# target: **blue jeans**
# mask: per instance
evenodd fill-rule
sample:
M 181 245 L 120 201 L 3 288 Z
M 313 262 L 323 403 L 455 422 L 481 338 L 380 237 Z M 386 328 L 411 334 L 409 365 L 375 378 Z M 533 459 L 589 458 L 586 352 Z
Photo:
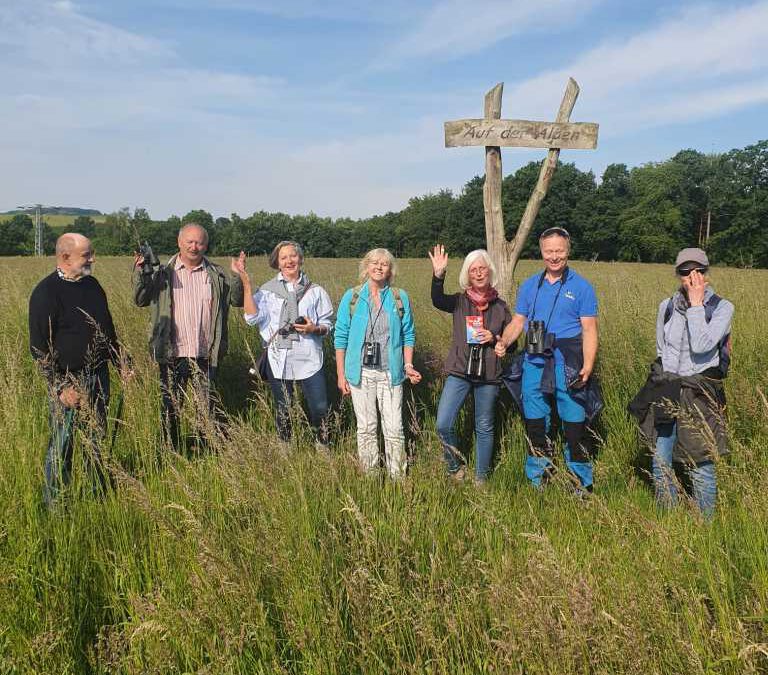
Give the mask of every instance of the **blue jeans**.
M 657 438 L 652 460 L 652 465 L 656 504 L 663 508 L 670 508 L 677 504 L 678 498 L 678 489 L 673 464 L 673 450 L 677 439 L 676 428 L 676 423 L 660 424 L 656 429 Z M 704 517 L 709 518 L 713 515 L 716 503 L 717 491 L 715 466 L 713 462 L 707 461 L 685 469 L 690 479 L 694 499 Z
M 548 435 L 551 425 L 551 407 L 549 396 L 542 393 L 540 386 L 544 368 L 543 364 L 531 363 L 527 359 L 523 361 L 522 393 L 524 416 L 527 423 L 533 420 L 543 420 L 544 432 Z M 560 420 L 565 424 L 569 423 L 580 424 L 585 422 L 585 412 L 583 407 L 572 399 L 567 389 L 564 364 L 555 364 L 556 391 L 553 395 Z M 535 487 L 540 487 L 545 475 L 554 469 L 551 457 L 541 454 L 533 454 L 529 452 L 526 459 L 525 472 L 527 477 Z M 590 488 L 593 483 L 593 469 L 591 461 L 573 461 L 571 444 L 566 442 L 564 456 L 567 468 L 579 481 L 583 488 Z M 530 439 L 534 446 L 538 444 Z
M 437 410 L 437 432 L 443 446 L 444 456 L 450 474 L 458 471 L 464 463 L 464 458 L 458 449 L 458 442 L 455 430 L 455 422 L 459 411 L 470 391 L 473 391 L 475 414 L 475 429 L 477 449 L 476 466 L 476 477 L 483 481 L 489 473 L 493 451 L 494 435 L 495 403 L 499 392 L 499 385 L 473 381 L 450 374 L 446 379 Z
M 85 395 L 81 410 L 63 407 L 54 389 L 50 390 L 49 403 L 49 418 L 50 438 L 47 450 L 44 470 L 45 478 L 43 497 L 46 505 L 50 507 L 66 486 L 71 482 L 74 436 L 79 416 L 84 417 L 83 408 L 89 417 L 81 425 L 85 432 L 86 446 L 83 450 L 85 469 L 91 480 L 92 491 L 96 492 L 105 488 L 107 484 L 107 478 L 101 458 L 99 446 L 106 432 L 106 417 L 110 391 L 108 367 L 104 364 L 94 373 L 78 378 L 77 386 Z
M 298 381 L 280 379 L 276 378 L 270 373 L 269 382 L 276 408 L 276 425 L 279 438 L 284 441 L 290 440 L 292 436 L 292 428 L 290 410 L 293 401 L 295 384 L 300 385 L 309 413 L 309 418 L 316 440 L 325 445 L 329 444 L 327 418 L 329 406 L 324 372 L 322 368 L 309 377 Z

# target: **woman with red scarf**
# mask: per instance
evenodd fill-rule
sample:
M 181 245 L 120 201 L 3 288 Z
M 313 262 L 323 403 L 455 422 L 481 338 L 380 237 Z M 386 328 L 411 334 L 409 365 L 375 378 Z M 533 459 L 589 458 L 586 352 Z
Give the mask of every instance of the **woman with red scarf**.
M 494 286 L 496 270 L 486 250 L 474 250 L 465 257 L 458 281 L 463 292 L 445 295 L 444 282 L 448 259 L 444 246 L 437 244 L 429 254 L 433 268 L 431 296 L 434 307 L 453 314 L 453 337 L 445 363 L 446 378 L 437 411 L 437 431 L 442 444 L 449 474 L 458 481 L 465 477 L 465 456 L 458 447 L 455 424 L 458 413 L 470 391 L 473 395 L 475 410 L 475 433 L 477 441 L 477 454 L 475 468 L 475 481 L 481 484 L 487 480 L 493 452 L 495 406 L 501 382 L 501 360 L 494 351 L 494 345 L 511 319 L 511 314 L 507 303 L 500 298 Z

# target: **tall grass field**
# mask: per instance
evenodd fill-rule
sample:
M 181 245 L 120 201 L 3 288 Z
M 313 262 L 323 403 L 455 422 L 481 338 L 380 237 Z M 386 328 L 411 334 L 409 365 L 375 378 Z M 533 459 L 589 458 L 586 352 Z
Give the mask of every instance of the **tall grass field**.
M 506 394 L 500 399 L 494 474 L 485 488 L 445 478 L 434 417 L 442 384 L 441 363 L 449 343 L 451 317 L 434 309 L 429 299 L 431 268 L 428 259 L 401 261 L 397 283 L 413 297 L 417 329 L 417 365 L 425 374 L 423 383 L 406 389 L 408 444 L 413 457 L 408 477 L 399 482 L 358 473 L 355 460 L 354 420 L 349 399 L 335 403 L 333 456 L 318 455 L 304 430 L 286 455 L 277 445 L 267 389 L 247 374 L 261 346 L 237 310 L 230 315 L 231 349 L 219 373 L 222 404 L 230 418 L 229 434 L 183 454 L 170 453 L 160 442 L 158 374 L 147 350 L 148 311 L 132 305 L 129 258 L 97 259 L 95 274 L 106 290 L 120 338 L 134 359 L 135 377 L 124 384 L 113 374 L 112 426 L 104 450 L 116 486 L 102 498 L 92 496 L 79 472 L 67 494 L 49 511 L 42 504 L 43 464 L 48 431 L 45 386 L 28 351 L 27 302 L 35 283 L 54 268 L 52 258 L 0 260 L 0 430 L 0 673 L 768 673 L 768 292 L 768 271 L 713 269 L 714 289 L 737 306 L 733 332 L 734 359 L 727 385 L 731 456 L 718 464 L 720 496 L 714 520 L 706 524 L 689 505 L 667 513 L 657 511 L 626 404 L 643 383 L 655 351 L 654 325 L 658 303 L 676 288 L 671 266 L 574 262 L 573 267 L 594 283 L 600 302 L 599 371 L 607 404 L 599 428 L 595 494 L 588 501 L 575 498 L 562 479 L 538 493 L 526 484 L 523 468 L 526 447 L 520 419 Z M 306 271 L 335 301 L 357 280 L 356 260 L 307 260 Z M 470 405 L 458 420 L 466 454 L 472 458 Z M 249 260 L 251 278 L 260 283 L 270 276 L 265 259 Z M 523 262 L 516 274 L 520 280 L 539 269 L 535 262 Z M 327 348 L 329 387 L 336 392 L 331 344 Z M 460 261 L 452 260 L 447 288 L 455 288 Z M 77 442 L 75 466 L 82 467 L 82 445 Z M 194 416 L 194 400 L 184 410 Z

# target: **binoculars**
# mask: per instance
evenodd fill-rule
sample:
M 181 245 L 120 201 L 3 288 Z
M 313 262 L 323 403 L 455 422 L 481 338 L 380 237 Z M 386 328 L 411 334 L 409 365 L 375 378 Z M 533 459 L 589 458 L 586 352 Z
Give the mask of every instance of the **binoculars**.
M 545 343 L 546 331 L 545 322 L 540 320 L 531 320 L 528 325 L 528 329 L 526 335 L 526 352 L 531 355 L 540 355 L 545 353 L 546 349 Z
M 377 367 L 381 365 L 381 344 L 378 342 L 364 342 L 362 358 L 362 365 L 368 367 Z
M 485 369 L 484 346 L 480 344 L 471 344 L 465 371 L 465 375 L 470 378 L 482 379 Z
M 155 267 L 159 267 L 160 262 L 157 256 L 153 251 L 148 241 L 144 241 L 144 243 L 140 244 L 138 252 L 143 259 L 142 266 L 141 266 L 143 274 L 152 274 Z

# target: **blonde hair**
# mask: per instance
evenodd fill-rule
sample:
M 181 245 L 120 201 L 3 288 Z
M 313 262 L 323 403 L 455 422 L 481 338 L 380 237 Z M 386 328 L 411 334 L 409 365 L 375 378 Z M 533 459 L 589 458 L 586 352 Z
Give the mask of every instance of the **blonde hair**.
M 386 248 L 375 248 L 366 253 L 359 263 L 359 282 L 364 283 L 368 277 L 367 267 L 370 262 L 379 259 L 385 259 L 389 264 L 389 271 L 388 282 L 392 283 L 397 273 L 397 263 L 395 258 Z
M 459 276 L 459 284 L 462 290 L 465 290 L 471 286 L 469 279 L 469 270 L 472 265 L 480 259 L 486 264 L 489 269 L 489 285 L 495 288 L 497 274 L 495 266 L 488 252 L 484 249 L 477 249 L 472 251 L 465 257 Z

